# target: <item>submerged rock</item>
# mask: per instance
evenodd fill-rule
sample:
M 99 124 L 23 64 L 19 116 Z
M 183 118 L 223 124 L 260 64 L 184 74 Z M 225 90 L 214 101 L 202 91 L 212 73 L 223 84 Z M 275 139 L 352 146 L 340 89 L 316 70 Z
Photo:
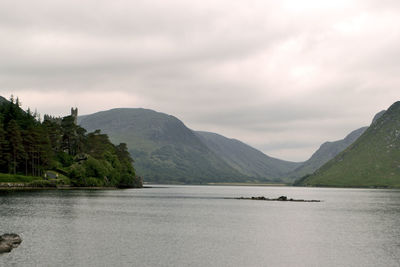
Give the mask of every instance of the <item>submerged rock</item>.
M 10 233 L 12 234 L 7 233 L 0 236 L 0 253 L 4 253 L 9 252 L 14 248 L 18 247 L 21 244 L 22 240 L 20 236 L 16 234 Z

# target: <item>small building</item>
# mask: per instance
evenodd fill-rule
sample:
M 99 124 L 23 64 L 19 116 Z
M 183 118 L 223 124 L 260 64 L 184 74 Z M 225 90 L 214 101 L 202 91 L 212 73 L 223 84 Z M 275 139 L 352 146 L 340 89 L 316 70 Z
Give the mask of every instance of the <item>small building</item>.
M 50 171 L 46 171 L 44 174 L 44 178 L 47 179 L 57 179 L 58 177 L 58 173 L 57 173 Z

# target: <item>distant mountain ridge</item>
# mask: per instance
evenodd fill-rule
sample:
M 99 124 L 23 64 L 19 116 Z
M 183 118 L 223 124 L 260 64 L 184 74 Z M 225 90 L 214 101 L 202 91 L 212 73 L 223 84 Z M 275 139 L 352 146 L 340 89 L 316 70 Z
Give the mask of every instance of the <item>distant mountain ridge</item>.
M 208 147 L 212 151 L 228 163 L 232 167 L 238 171 L 250 177 L 260 178 L 258 179 L 274 178 L 278 181 L 282 179 L 285 180 L 286 175 L 302 163 L 290 162 L 270 157 L 258 150 L 236 139 L 230 139 L 218 134 L 209 132 L 197 131 L 195 132 Z
M 316 186 L 366 187 L 400 187 L 400 102 L 396 102 L 385 112 L 377 115 L 369 128 L 351 145 L 345 150 L 324 165 L 313 174 L 305 177 L 295 183 L 299 185 Z
M 195 183 L 214 182 L 219 180 L 233 182 L 243 179 L 243 175 L 236 171 L 219 158 L 202 143 L 197 136 L 180 121 L 175 117 L 151 110 L 143 109 L 111 109 L 113 110 L 98 112 L 91 115 L 83 116 L 79 117 L 78 123 L 89 131 L 99 129 L 108 134 L 113 142 L 122 142 L 127 143 L 128 149 L 135 161 L 135 167 L 138 174 L 143 176 L 146 181 L 162 183 Z
M 343 151 L 358 139 L 369 127 L 365 126 L 353 131 L 349 134 L 343 139 L 331 142 L 327 142 L 323 143 L 317 151 L 306 161 L 299 167 L 289 174 L 289 177 L 295 178 L 299 178 L 313 173 L 323 165 Z M 378 119 L 384 114 L 385 110 L 383 110 L 376 114 L 371 122 L 374 123 Z
M 123 142 L 127 143 L 130 152 L 135 160 L 135 166 L 138 173 L 144 176 L 147 181 L 165 183 L 173 182 L 184 183 L 232 182 L 261 182 L 280 181 L 280 178 L 285 177 L 287 172 L 294 170 L 300 164 L 272 158 L 265 155 L 261 152 L 239 141 L 230 139 L 217 134 L 202 132 L 195 132 L 186 127 L 182 122 L 173 116 L 146 109 L 114 109 L 80 117 L 78 123 L 89 131 L 100 129 L 109 136 L 112 141 L 118 143 Z
M 313 153 L 311 157 L 299 167 L 289 174 L 289 177 L 299 178 L 305 175 L 314 173 L 315 171 L 348 147 L 350 145 L 361 136 L 361 134 L 369 127 L 362 127 L 352 132 L 343 139 L 331 142 L 327 142 L 323 143 L 317 151 Z
M 117 143 L 123 142 L 127 143 L 131 154 L 136 160 L 136 169 L 151 182 L 172 183 L 246 182 L 290 182 L 299 177 L 304 176 L 295 183 L 301 185 L 323 186 L 388 187 L 400 187 L 400 102 L 396 102 L 386 111 L 384 110 L 375 115 L 370 127 L 362 127 L 352 132 L 342 140 L 331 142 L 326 142 L 314 153 L 310 159 L 302 163 L 291 162 L 270 157 L 238 140 L 230 139 L 215 133 L 190 130 L 179 120 L 173 116 L 147 109 L 122 108 L 99 112 L 89 115 L 79 116 L 79 123 L 89 131 L 100 129 L 109 135 L 112 142 Z M 0 103 L 8 102 L 6 98 L 0 96 Z
M 79 124 L 90 131 L 100 129 L 110 136 L 111 141 L 118 143 L 123 142 L 127 143 L 129 151 L 135 160 L 135 166 L 139 174 L 143 175 L 147 181 L 163 183 L 196 183 L 219 182 L 280 182 L 291 183 L 301 177 L 312 173 L 352 144 L 368 127 L 363 127 L 352 132 L 342 140 L 323 143 L 307 162 L 299 163 L 286 161 L 270 157 L 238 140 L 230 139 L 219 134 L 201 131 L 193 131 L 188 128 L 179 120 L 173 116 L 151 110 L 138 108 L 122 108 L 99 112 L 89 115 L 79 117 Z M 374 119 L 375 120 L 384 112 L 379 112 Z

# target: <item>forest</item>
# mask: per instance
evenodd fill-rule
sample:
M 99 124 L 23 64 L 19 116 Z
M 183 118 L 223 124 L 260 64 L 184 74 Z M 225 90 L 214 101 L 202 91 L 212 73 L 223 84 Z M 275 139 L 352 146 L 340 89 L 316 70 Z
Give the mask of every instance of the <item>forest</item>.
M 32 185 L 45 186 L 61 184 L 66 186 L 89 187 L 121 187 L 125 188 L 142 186 L 142 179 L 136 176 L 132 158 L 129 153 L 125 143 L 115 145 L 110 142 L 109 137 L 98 130 L 88 133 L 76 123 L 77 110 L 71 109 L 71 115 L 60 118 L 46 115 L 41 119 L 37 112 L 33 112 L 29 109 L 25 111 L 21 108 L 20 100 L 11 96 L 9 101 L 0 102 L 0 177 L 21 177 L 21 181 L 29 177 L 35 177 L 30 180 Z

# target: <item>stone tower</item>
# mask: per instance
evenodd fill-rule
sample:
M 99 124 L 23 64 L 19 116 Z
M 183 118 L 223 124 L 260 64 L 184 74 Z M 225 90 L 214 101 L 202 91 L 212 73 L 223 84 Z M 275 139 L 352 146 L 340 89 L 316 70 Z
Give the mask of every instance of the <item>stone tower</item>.
M 78 108 L 71 108 L 71 116 L 74 120 L 74 122 L 77 126 L 78 111 Z

